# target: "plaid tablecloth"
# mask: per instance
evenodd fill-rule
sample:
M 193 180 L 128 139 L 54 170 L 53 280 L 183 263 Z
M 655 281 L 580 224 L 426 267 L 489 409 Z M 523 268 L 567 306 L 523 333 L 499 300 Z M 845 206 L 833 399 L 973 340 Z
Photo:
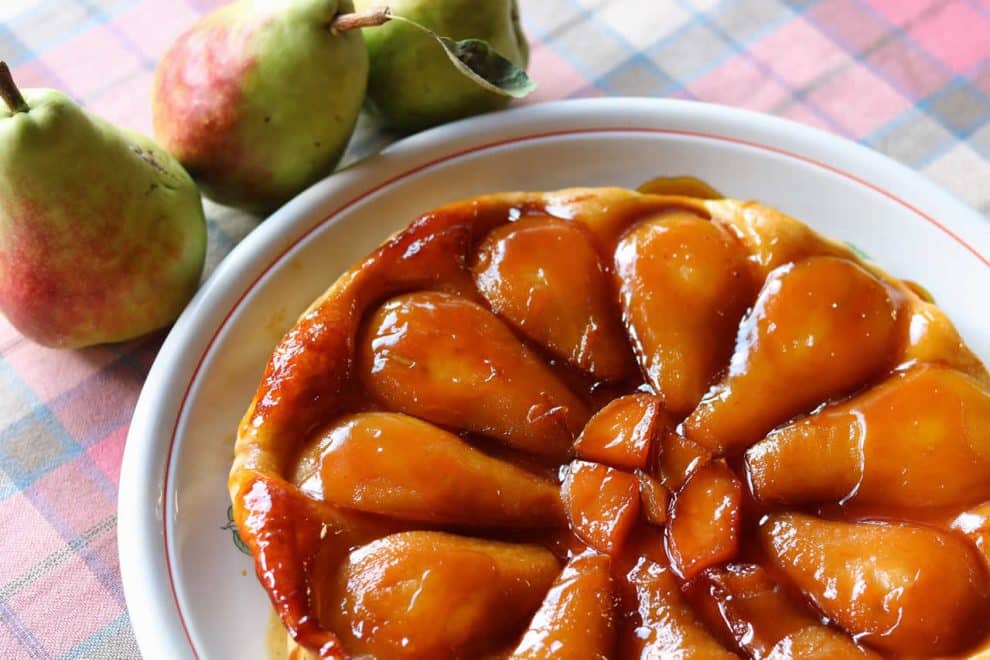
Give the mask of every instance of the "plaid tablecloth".
M 876 148 L 921 171 L 985 213 L 990 215 L 990 0 L 521 0 L 526 29 L 533 45 L 531 71 L 541 88 L 527 103 L 567 97 L 611 95 L 666 96 L 719 102 L 774 113 L 844 135 Z M 116 542 L 116 492 L 123 446 L 136 398 L 162 339 L 161 335 L 123 345 L 70 352 L 47 351 L 23 339 L 0 317 L 0 658 L 138 658 L 139 652 L 131 630 L 120 581 Z M 0 0 L 0 56 L 10 63 L 21 87 L 57 86 L 112 121 L 150 133 L 150 86 L 156 59 L 179 33 L 220 0 Z M 209 203 L 209 271 L 256 224 L 258 219 Z M 389 139 L 363 122 L 350 157 L 373 151 Z

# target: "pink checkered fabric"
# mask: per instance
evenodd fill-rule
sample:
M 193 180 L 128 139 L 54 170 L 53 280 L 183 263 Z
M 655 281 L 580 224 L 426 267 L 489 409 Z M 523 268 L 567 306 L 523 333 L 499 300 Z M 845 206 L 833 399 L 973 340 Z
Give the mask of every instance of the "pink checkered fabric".
M 541 88 L 527 103 L 567 97 L 611 95 L 665 96 L 719 102 L 773 113 L 844 135 L 879 149 L 930 176 L 987 215 L 990 206 L 990 0 L 520 0 L 532 47 L 531 71 Z M 161 335 L 122 345 L 71 352 L 48 351 L 23 339 L 0 317 L 0 658 L 139 658 L 123 598 L 117 557 L 115 503 L 122 450 L 134 403 L 161 340 Z M 145 132 L 150 132 L 149 92 L 155 62 L 173 38 L 221 0 L 1 0 L 0 5 L 0 56 L 11 64 L 21 86 L 57 86 L 112 121 Z M 257 219 L 209 203 L 209 270 L 255 225 Z M 352 152 L 353 158 L 380 148 L 387 139 L 363 121 Z

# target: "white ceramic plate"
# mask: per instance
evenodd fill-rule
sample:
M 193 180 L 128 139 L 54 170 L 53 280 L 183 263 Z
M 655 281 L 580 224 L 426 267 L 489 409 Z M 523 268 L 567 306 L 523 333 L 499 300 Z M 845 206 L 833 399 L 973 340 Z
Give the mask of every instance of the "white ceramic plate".
M 269 218 L 229 255 L 174 326 L 151 371 L 135 411 L 124 456 L 119 499 L 119 542 L 124 588 L 137 638 L 146 658 L 263 658 L 270 610 L 249 558 L 237 550 L 225 525 L 229 505 L 226 484 L 236 425 L 250 400 L 271 350 L 299 313 L 341 273 L 422 212 L 457 199 L 494 191 L 551 189 L 582 185 L 617 185 L 633 187 L 654 176 L 690 174 L 701 178 L 731 197 L 757 199 L 797 217 L 830 236 L 855 244 L 895 276 L 910 277 L 929 289 L 982 359 L 990 359 L 990 222 L 914 172 L 874 152 L 822 132 L 768 116 L 707 104 L 647 99 L 601 99 L 545 104 L 455 123 L 404 140 L 371 159 L 320 182 Z

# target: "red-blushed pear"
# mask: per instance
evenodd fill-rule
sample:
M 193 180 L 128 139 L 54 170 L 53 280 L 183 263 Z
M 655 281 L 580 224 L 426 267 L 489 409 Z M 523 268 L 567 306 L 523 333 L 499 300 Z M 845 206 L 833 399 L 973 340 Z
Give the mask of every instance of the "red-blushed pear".
M 337 31 L 330 28 L 336 16 L 353 10 L 350 0 L 243 0 L 217 9 L 180 36 L 158 64 L 153 87 L 153 114 L 156 137 L 189 171 L 212 199 L 258 212 L 271 210 L 334 170 L 351 136 L 364 97 L 369 60 L 359 30 Z
M 339 634 L 350 653 L 392 658 L 439 658 L 480 657 L 498 647 L 501 637 L 523 628 L 536 611 L 561 569 L 555 557 L 543 547 L 483 540 L 437 532 L 414 531 L 387 536 L 352 551 L 321 599 L 326 605 L 324 624 Z
M 928 527 L 904 523 L 830 521 L 803 514 L 789 513 L 766 516 L 758 532 L 761 544 L 773 566 L 791 581 L 823 614 L 862 643 L 894 655 L 944 655 L 962 651 L 977 640 L 990 609 L 990 585 L 985 567 L 967 538 Z
M 197 289 L 205 256 L 206 232 L 200 194 L 191 178 L 172 157 L 147 137 L 113 125 L 83 109 L 59 91 L 44 89 L 17 90 L 6 64 L 0 63 L 0 226 L 0 308 L 11 323 L 27 337 L 50 347 L 71 348 L 129 339 L 172 324 Z
M 604 660 L 613 657 L 616 637 L 614 602 L 614 588 L 610 572 L 610 558 L 606 555 L 587 553 L 572 558 L 552 586 L 515 651 L 510 656 L 511 660 Z

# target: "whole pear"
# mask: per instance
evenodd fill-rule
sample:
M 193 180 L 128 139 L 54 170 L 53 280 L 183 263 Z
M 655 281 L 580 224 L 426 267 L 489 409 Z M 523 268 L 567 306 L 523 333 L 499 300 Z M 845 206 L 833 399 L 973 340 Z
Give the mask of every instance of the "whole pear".
M 11 323 L 27 337 L 51 347 L 76 347 L 128 339 L 168 325 L 177 317 L 197 289 L 205 256 L 206 230 L 200 194 L 191 178 L 173 158 L 146 136 L 116 126 L 86 111 L 58 91 L 47 89 L 17 89 L 5 64 L 0 65 L 0 198 L 0 308 Z
M 362 29 L 370 58 L 368 97 L 373 107 L 389 127 L 405 132 L 412 132 L 464 117 L 502 108 L 511 99 L 483 89 L 455 69 L 438 43 L 411 25 L 393 19 L 382 26 Z M 528 43 L 520 25 L 517 0 L 394 0 L 387 3 L 392 13 L 415 21 L 441 35 L 456 40 L 474 38 L 485 40 L 501 54 L 522 69 L 528 64 Z M 384 3 L 380 0 L 355 0 L 356 9 L 363 11 Z
M 347 145 L 362 104 L 367 81 L 368 61 L 366 49 L 357 30 L 339 33 L 329 28 L 336 15 L 354 10 L 349 0 L 242 0 L 212 12 L 178 38 L 158 65 L 153 88 L 153 114 L 156 137 L 188 170 L 212 199 L 258 212 L 270 211 L 334 170 Z

